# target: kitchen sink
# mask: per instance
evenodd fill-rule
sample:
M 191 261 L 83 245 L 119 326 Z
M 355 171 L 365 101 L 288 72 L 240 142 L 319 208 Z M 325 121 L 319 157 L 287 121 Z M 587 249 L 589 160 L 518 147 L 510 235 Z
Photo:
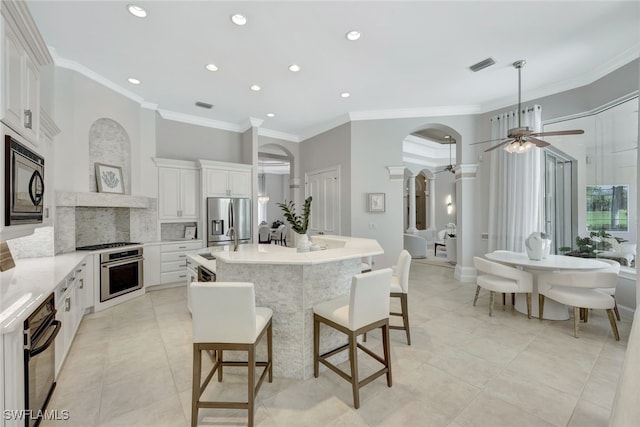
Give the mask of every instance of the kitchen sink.
M 215 260 L 216 258 L 215 256 L 210 253 L 202 253 L 198 255 L 208 260 Z

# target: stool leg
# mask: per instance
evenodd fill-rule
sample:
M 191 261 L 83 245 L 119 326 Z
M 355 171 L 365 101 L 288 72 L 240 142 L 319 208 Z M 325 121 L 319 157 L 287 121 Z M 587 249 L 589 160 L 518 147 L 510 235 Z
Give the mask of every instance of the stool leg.
M 530 293 L 526 293 L 526 299 L 527 311 L 528 319 L 531 319 L 531 315 L 532 299 L 532 294 Z
M 390 348 L 389 327 L 388 323 L 382 327 L 382 332 L 383 346 L 385 365 L 387 368 L 387 375 L 386 373 L 388 387 L 392 387 L 392 378 L 390 358 Z
M 198 344 L 194 343 L 193 346 L 193 375 L 192 382 L 191 425 L 193 427 L 197 426 L 198 413 L 198 409 L 197 404 L 200 399 L 200 395 L 201 367 L 201 353 Z
M 271 383 L 273 382 L 273 374 L 272 351 L 272 325 L 271 323 L 268 327 L 267 334 L 267 351 L 268 355 L 267 356 L 268 358 L 267 363 L 269 364 L 268 377 L 268 382 Z
M 476 289 L 475 295 L 473 303 L 473 306 L 476 306 L 477 300 L 479 296 L 480 288 L 479 284 Z
M 408 301 L 407 294 L 403 293 L 400 298 L 401 302 L 401 307 L 403 320 L 403 324 L 406 332 L 407 340 L 407 344 L 411 346 L 410 329 L 409 325 L 408 306 Z
M 349 354 L 351 369 L 351 378 L 353 394 L 354 404 L 355 409 L 358 409 L 360 405 L 359 398 L 359 387 L 358 372 L 357 349 L 357 338 L 355 333 L 351 332 L 349 338 Z
M 614 310 L 616 318 L 619 322 L 621 319 L 620 314 L 618 309 L 617 302 L 615 302 L 615 295 L 614 297 Z
M 577 339 L 578 337 L 578 328 L 579 316 L 579 312 L 580 308 L 578 307 L 574 307 L 574 335 Z
M 505 302 L 506 300 L 506 294 L 504 293 L 502 293 L 502 298 L 503 306 L 507 305 L 506 304 Z
M 218 381 L 221 382 L 222 382 L 223 378 L 223 368 L 222 364 L 223 358 L 223 351 L 221 350 L 220 349 L 217 353 L 218 367 Z
M 248 426 L 253 427 L 254 423 L 254 413 L 255 391 L 255 343 L 248 351 Z
M 544 302 L 544 296 L 543 294 L 539 294 L 539 320 L 541 321 L 543 320 Z
M 515 293 L 511 293 L 511 300 L 512 306 L 515 306 Z
M 318 379 L 319 369 L 319 321 L 314 314 L 314 355 L 313 353 L 314 361 L 314 377 Z

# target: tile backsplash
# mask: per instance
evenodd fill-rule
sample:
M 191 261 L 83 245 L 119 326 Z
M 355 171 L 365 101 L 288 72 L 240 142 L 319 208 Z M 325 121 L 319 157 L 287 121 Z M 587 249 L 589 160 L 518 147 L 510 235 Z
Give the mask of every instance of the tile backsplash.
M 184 222 L 182 223 L 165 223 L 161 224 L 161 240 L 177 240 L 184 239 L 185 233 L 185 228 L 188 226 L 194 226 L 198 225 L 194 222 L 188 223 Z M 199 229 L 195 236 L 200 237 Z

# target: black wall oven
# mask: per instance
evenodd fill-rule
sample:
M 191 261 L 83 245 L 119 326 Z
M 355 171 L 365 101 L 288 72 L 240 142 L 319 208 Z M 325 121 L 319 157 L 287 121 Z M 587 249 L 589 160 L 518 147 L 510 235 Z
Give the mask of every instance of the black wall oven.
M 24 224 L 42 223 L 43 218 L 44 180 L 44 158 L 35 153 L 9 135 L 5 135 L 5 226 Z
M 56 312 L 54 294 L 51 294 L 24 323 L 24 354 L 25 396 L 26 422 L 27 427 L 38 425 L 42 419 L 37 415 L 45 409 L 55 386 L 55 339 L 61 329 L 62 325 L 60 321 L 55 319 Z

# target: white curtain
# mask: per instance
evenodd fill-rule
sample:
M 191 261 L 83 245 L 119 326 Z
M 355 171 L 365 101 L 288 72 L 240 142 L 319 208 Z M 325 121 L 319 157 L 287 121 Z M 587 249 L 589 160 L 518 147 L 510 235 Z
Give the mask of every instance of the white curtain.
M 501 149 L 497 149 L 490 153 L 491 158 L 490 179 L 489 210 L 489 238 L 488 247 L 489 251 L 500 250 L 509 250 L 519 252 L 525 252 L 524 241 L 533 231 L 540 231 L 540 204 L 542 178 L 541 169 L 542 149 L 536 147 L 525 153 L 509 153 Z M 491 118 L 492 139 L 505 138 L 509 129 L 518 127 L 517 112 L 511 111 Z M 527 126 L 532 130 L 537 132 L 542 131 L 541 114 L 541 106 L 535 105 L 531 107 L 523 108 L 521 114 L 521 127 Z

